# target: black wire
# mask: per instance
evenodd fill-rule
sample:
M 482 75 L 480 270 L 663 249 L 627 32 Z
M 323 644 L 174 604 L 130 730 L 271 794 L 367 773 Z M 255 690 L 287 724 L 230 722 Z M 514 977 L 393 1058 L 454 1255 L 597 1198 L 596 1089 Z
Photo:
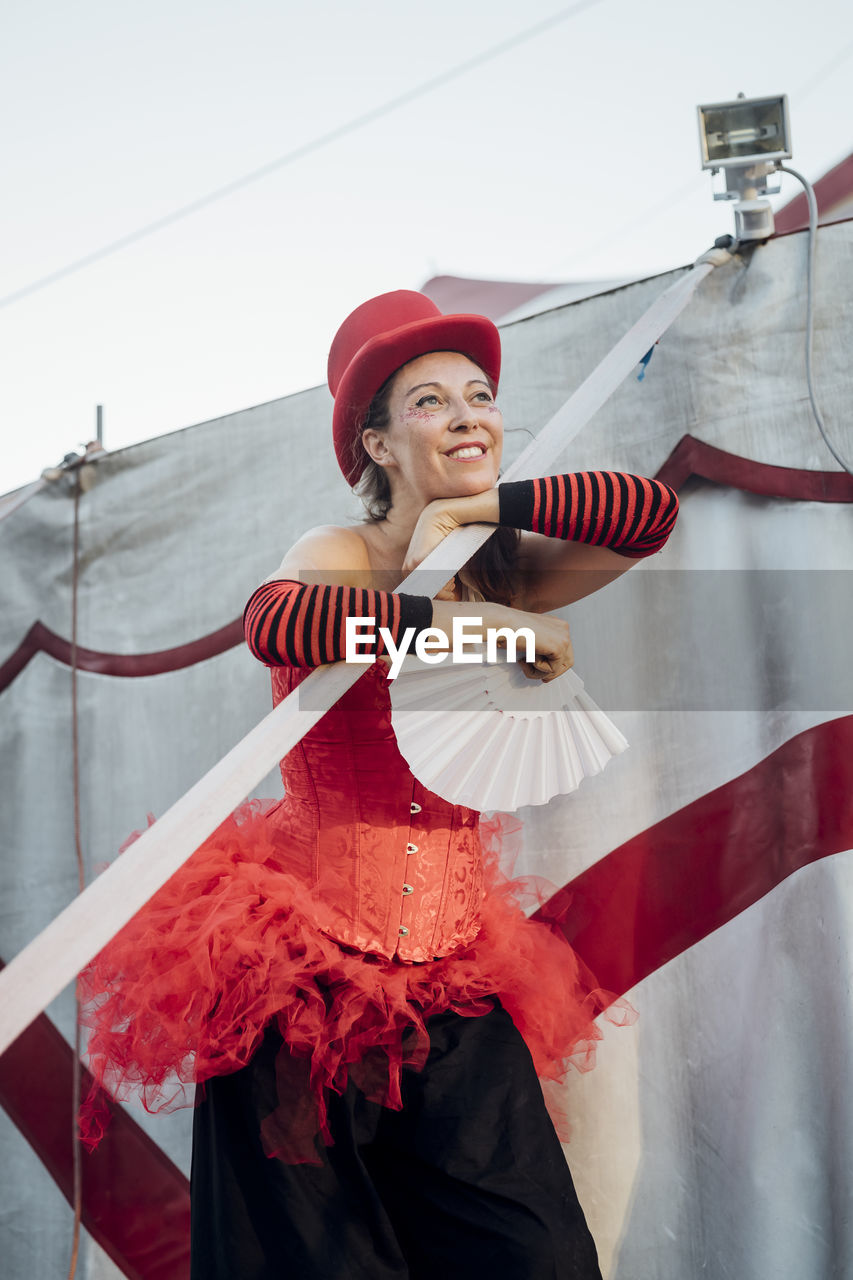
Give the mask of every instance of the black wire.
M 324 147 L 429 93 L 585 10 L 603 2 L 603 0 L 577 0 L 577 2 L 473 57 L 302 145 L 150 223 L 0 298 L 0 307 L 5 307 L 199 211 L 311 153 Z

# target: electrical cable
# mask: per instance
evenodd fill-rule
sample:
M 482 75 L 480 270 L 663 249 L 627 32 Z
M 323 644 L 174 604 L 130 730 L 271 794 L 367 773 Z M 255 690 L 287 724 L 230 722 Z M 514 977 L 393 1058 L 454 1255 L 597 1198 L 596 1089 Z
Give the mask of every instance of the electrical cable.
M 577 2 L 465 61 L 271 161 L 264 165 L 212 191 L 66 265 L 0 298 L 0 307 L 7 306 L 189 216 L 288 165 L 387 115 L 524 43 L 585 10 L 600 4 L 604 0 L 577 0 Z
M 818 209 L 816 195 L 810 182 L 798 171 L 784 164 L 779 164 L 778 169 L 794 177 L 803 185 L 808 203 L 809 215 L 807 263 L 806 368 L 806 377 L 810 403 L 813 415 L 819 431 L 827 448 L 835 460 L 848 474 L 853 475 L 851 468 L 830 441 L 816 399 L 813 380 L 814 279 L 815 269 L 815 258 L 818 224 Z

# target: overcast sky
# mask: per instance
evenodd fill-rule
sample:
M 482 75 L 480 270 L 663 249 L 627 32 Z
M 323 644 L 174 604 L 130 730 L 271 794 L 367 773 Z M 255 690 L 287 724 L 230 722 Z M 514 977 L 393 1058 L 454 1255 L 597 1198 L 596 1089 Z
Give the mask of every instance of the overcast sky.
M 848 0 L 744 0 L 733 9 L 672 0 L 589 0 L 572 8 L 552 0 L 371 0 L 369 5 L 261 0 L 150 0 L 143 6 L 107 0 L 6 0 L 0 35 L 0 115 L 3 138 L 2 262 L 0 328 L 2 347 L 0 493 L 27 482 L 93 435 L 97 402 L 105 406 L 105 444 L 112 449 L 323 382 L 328 345 L 340 320 L 363 299 L 393 287 L 417 288 L 433 273 L 555 281 L 656 273 L 690 261 L 734 225 L 730 209 L 711 200 L 711 179 L 700 171 L 695 106 L 701 102 L 785 92 L 790 95 L 795 165 L 814 180 L 853 149 L 853 7 Z M 464 64 L 479 59 L 474 67 L 99 261 L 14 299 L 36 282 Z M 563 19 L 520 41 L 532 26 L 562 14 Z M 794 179 L 785 178 L 781 203 L 797 193 Z

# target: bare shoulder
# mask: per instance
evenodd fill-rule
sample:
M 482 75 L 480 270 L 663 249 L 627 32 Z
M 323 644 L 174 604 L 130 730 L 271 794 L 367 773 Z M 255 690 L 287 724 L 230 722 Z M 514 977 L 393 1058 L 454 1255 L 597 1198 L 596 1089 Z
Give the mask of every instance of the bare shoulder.
M 286 554 L 279 568 L 265 580 L 288 579 L 310 583 L 335 583 L 343 585 L 360 585 L 358 578 L 371 568 L 367 545 L 358 528 L 325 525 L 315 527 L 302 535 Z
M 349 561 L 354 561 L 354 567 L 363 568 L 369 567 L 366 543 L 359 529 L 352 526 L 347 527 L 328 525 L 314 527 L 302 535 L 287 554 L 289 558 L 295 554 L 310 560 L 325 563 L 344 557 Z

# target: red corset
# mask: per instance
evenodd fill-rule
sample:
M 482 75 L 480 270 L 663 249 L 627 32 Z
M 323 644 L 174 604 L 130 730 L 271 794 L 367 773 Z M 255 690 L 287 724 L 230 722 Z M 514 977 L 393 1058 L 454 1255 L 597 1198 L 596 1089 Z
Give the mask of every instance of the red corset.
M 390 698 L 384 667 L 375 663 L 282 761 L 281 769 L 286 799 L 268 815 L 282 852 L 282 866 L 314 891 L 329 910 L 331 923 L 322 927 L 338 942 L 388 958 L 422 962 L 443 956 L 472 941 L 478 931 L 482 884 L 477 812 L 451 804 L 425 789 L 414 777 L 400 753 L 392 730 Z M 308 669 L 278 667 L 271 670 L 274 703 L 278 703 L 310 673 Z

